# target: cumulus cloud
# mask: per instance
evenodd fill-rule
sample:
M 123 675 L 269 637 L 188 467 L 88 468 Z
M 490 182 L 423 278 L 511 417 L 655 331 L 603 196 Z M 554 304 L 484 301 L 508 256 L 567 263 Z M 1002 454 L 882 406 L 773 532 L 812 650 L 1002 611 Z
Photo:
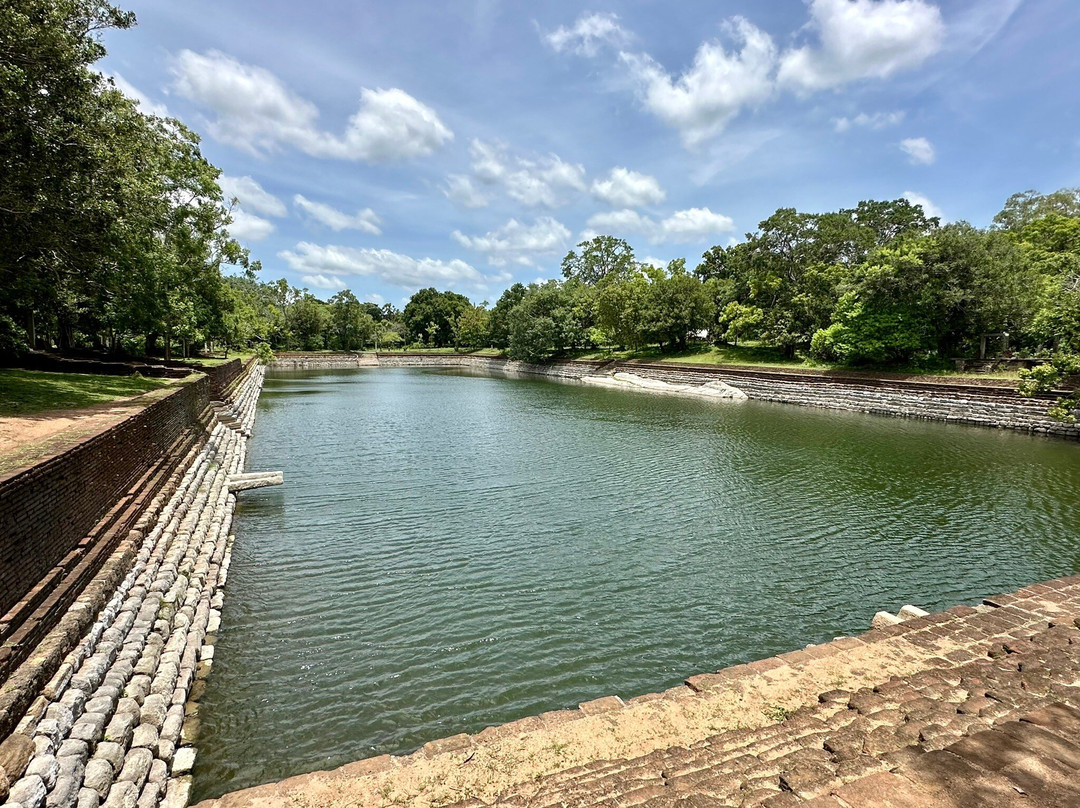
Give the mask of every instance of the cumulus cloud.
M 601 46 L 621 46 L 629 41 L 630 36 L 619 24 L 617 15 L 610 13 L 583 14 L 571 27 L 562 26 L 543 36 L 544 41 L 557 52 L 567 51 L 590 57 L 595 56 Z
M 734 221 L 728 216 L 713 212 L 708 208 L 692 208 L 673 212 L 669 217 L 659 221 L 629 209 L 598 213 L 588 219 L 586 234 L 594 234 L 600 232 L 645 235 L 652 243 L 671 242 L 696 242 L 704 240 L 717 234 L 734 230 Z
M 908 155 L 909 162 L 915 165 L 932 165 L 937 157 L 933 146 L 927 138 L 923 137 L 918 138 L 908 138 L 901 141 L 900 146 L 901 150 Z
M 163 104 L 152 100 L 128 81 L 121 74 L 103 72 L 102 75 L 113 83 L 116 88 L 124 95 L 138 103 L 140 108 L 143 113 L 159 117 L 170 117 L 167 107 Z
M 381 163 L 429 155 L 453 138 L 453 134 L 430 108 L 400 89 L 361 89 L 359 109 L 352 115 L 342 136 L 318 128 L 318 110 L 315 105 L 291 91 L 272 72 L 260 67 L 242 63 L 216 50 L 201 54 L 184 49 L 173 59 L 173 88 L 178 94 L 213 111 L 216 116 L 207 127 L 212 136 L 220 141 L 257 155 L 268 154 L 287 144 L 313 156 Z
M 235 208 L 230 211 L 232 221 L 228 227 L 229 234 L 234 238 L 242 242 L 259 241 L 264 239 L 275 231 L 275 225 L 267 219 L 247 212 L 240 208 Z
M 488 205 L 490 200 L 476 185 L 468 175 L 456 174 L 450 174 L 446 179 L 441 189 L 444 195 L 455 204 L 467 208 L 480 208 Z
M 809 29 L 817 34 L 818 45 L 806 45 L 786 51 L 780 58 L 778 80 L 781 85 L 805 93 L 825 89 L 865 78 L 886 78 L 899 71 L 918 66 L 941 49 L 944 38 L 945 27 L 939 9 L 923 0 L 811 0 Z
M 500 266 L 510 263 L 533 266 L 537 257 L 556 254 L 567 248 L 570 232 L 563 224 L 551 217 L 539 217 L 530 225 L 512 218 L 502 226 L 481 236 L 468 236 L 456 230 L 452 234 L 452 238 L 463 247 L 484 254 L 491 265 Z
M 860 113 L 852 118 L 842 117 L 833 120 L 835 132 L 843 133 L 857 127 L 873 130 L 879 130 L 896 125 L 903 121 L 906 113 L 901 110 L 889 112 L 877 112 L 872 114 Z
M 381 220 L 371 208 L 366 208 L 351 215 L 340 211 L 326 204 L 312 201 L 297 193 L 293 199 L 294 205 L 310 218 L 330 228 L 336 232 L 346 229 L 353 229 L 373 235 L 381 235 Z
M 945 215 L 941 208 L 935 204 L 927 197 L 920 193 L 912 191 L 905 191 L 901 196 L 912 204 L 917 205 L 922 207 L 924 214 L 928 217 L 938 217 L 942 222 L 946 221 Z
M 504 275 L 486 276 L 467 263 L 458 259 L 447 261 L 429 258 L 419 259 L 384 249 L 356 248 L 334 245 L 322 245 L 300 241 L 293 250 L 282 251 L 277 255 L 293 270 L 305 277 L 339 280 L 347 276 L 375 277 L 389 284 L 408 290 L 412 290 L 432 285 L 442 288 L 452 287 L 485 289 L 489 283 L 506 280 Z
M 317 288 L 337 291 L 347 288 L 348 284 L 338 276 L 328 276 L 321 274 L 316 275 L 302 275 L 301 280 L 309 286 Z
M 226 200 L 236 199 L 240 206 L 247 210 L 273 217 L 284 217 L 287 213 L 285 204 L 277 197 L 267 191 L 255 180 L 249 176 L 236 177 L 222 174 L 218 179 L 218 183 Z
M 587 190 L 584 165 L 563 161 L 558 155 L 550 154 L 536 159 L 510 155 L 505 146 L 474 139 L 470 145 L 471 166 L 474 175 L 479 182 L 491 186 L 500 185 L 510 197 L 528 206 L 554 208 L 568 203 L 574 194 Z
M 776 60 L 776 49 L 770 36 L 743 18 L 737 17 L 724 25 L 737 46 L 729 52 L 719 40 L 701 44 L 690 68 L 676 79 L 649 55 L 622 53 L 621 59 L 638 86 L 643 107 L 679 132 L 685 146 L 692 147 L 721 132 L 729 122 L 743 107 L 757 105 L 770 96 L 773 89 L 772 73 Z
M 633 171 L 623 167 L 614 167 L 606 179 L 598 179 L 593 182 L 591 189 L 593 196 L 617 208 L 632 208 L 650 204 L 658 204 L 664 200 L 666 194 L 655 177 Z

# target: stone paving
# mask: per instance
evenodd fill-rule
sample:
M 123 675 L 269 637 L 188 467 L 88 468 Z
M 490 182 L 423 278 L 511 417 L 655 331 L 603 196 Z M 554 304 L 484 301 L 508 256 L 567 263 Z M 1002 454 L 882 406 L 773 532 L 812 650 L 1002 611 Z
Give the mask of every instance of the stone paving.
M 233 402 L 218 404 L 216 422 L 206 443 L 191 452 L 184 474 L 153 529 L 145 537 L 135 563 L 79 645 L 67 658 L 11 736 L 0 744 L 0 802 L 11 808 L 121 808 L 182 808 L 188 801 L 198 728 L 197 701 L 211 667 L 232 538 L 229 531 L 236 496 L 229 491 L 229 476 L 242 471 L 263 375 L 262 368 L 252 367 L 238 384 Z
M 961 607 L 745 665 L 690 678 L 682 688 L 624 701 L 615 697 L 430 744 L 409 757 L 385 756 L 234 793 L 202 804 L 200 808 L 269 808 L 273 806 L 505 806 L 547 808 L 566 806 L 682 806 L 860 808 L 864 806 L 1080 806 L 1080 575 L 989 598 L 977 608 Z

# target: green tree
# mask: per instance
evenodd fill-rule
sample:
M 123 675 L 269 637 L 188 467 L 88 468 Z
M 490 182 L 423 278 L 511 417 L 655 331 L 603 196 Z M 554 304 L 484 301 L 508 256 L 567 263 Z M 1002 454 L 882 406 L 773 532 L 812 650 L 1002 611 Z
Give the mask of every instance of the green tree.
M 524 298 L 512 311 L 510 317 L 510 341 L 508 353 L 509 358 L 531 362 L 539 362 L 549 357 L 563 354 L 568 350 L 585 344 L 591 323 L 591 298 L 583 284 L 573 281 L 562 282 L 549 281 L 542 284 L 530 284 Z
M 452 292 L 440 292 L 431 287 L 420 290 L 411 297 L 402 314 L 408 340 L 422 342 L 437 348 L 454 346 L 454 326 L 459 315 L 472 304 L 465 296 Z
M 503 292 L 496 304 L 492 310 L 489 322 L 489 337 L 491 345 L 497 348 L 504 349 L 508 348 L 510 336 L 510 313 L 519 304 L 526 294 L 526 287 L 520 283 L 515 283 Z
M 454 325 L 455 347 L 473 350 L 485 347 L 488 343 L 488 337 L 491 314 L 484 305 L 466 307 L 458 314 Z
M 626 241 L 609 236 L 601 235 L 577 245 L 581 252 L 570 251 L 562 260 L 562 271 L 565 279 L 578 281 L 587 285 L 594 285 L 610 275 L 618 275 L 632 272 L 636 266 L 633 251 Z
M 666 271 L 656 271 L 648 288 L 645 315 L 645 330 L 652 340 L 657 341 L 662 352 L 666 346 L 672 346 L 680 350 L 685 350 L 690 336 L 708 328 L 715 316 L 715 304 L 712 293 L 699 278 L 687 272 L 685 266 L 685 259 L 677 259 L 670 262 Z

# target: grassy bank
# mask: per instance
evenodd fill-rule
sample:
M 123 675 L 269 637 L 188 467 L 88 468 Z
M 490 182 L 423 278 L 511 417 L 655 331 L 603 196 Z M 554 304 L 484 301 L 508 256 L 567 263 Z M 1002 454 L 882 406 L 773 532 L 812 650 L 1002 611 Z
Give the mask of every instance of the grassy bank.
M 175 381 L 137 376 L 120 376 L 60 373 L 15 369 L 0 369 L 0 416 L 21 416 L 66 409 L 74 409 L 131 397 L 175 383 Z
M 635 360 L 664 363 L 678 363 L 712 365 L 741 365 L 750 367 L 845 371 L 936 376 L 1018 379 L 1017 371 L 1001 371 L 990 373 L 958 372 L 951 362 L 941 362 L 935 365 L 882 366 L 849 366 L 817 361 L 805 356 L 785 357 L 780 349 L 751 343 L 738 346 L 717 346 L 702 344 L 694 345 L 684 351 L 666 352 L 662 353 L 655 347 L 638 350 L 601 350 L 574 353 L 572 358 L 581 359 Z

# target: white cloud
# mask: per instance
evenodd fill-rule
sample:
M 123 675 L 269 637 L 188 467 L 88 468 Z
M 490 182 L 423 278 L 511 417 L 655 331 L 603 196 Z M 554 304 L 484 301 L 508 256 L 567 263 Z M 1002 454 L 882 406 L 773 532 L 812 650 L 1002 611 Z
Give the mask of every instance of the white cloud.
M 361 89 L 360 107 L 350 119 L 343 135 L 339 136 L 320 130 L 317 125 L 318 111 L 315 105 L 292 92 L 272 73 L 260 67 L 244 64 L 218 51 L 200 54 L 184 49 L 173 59 L 173 87 L 181 96 L 212 109 L 217 117 L 207 125 L 211 135 L 220 141 L 254 154 L 268 154 L 286 143 L 312 156 L 380 163 L 429 155 L 454 136 L 433 110 L 400 89 Z
M 619 25 L 617 15 L 609 13 L 582 14 L 572 27 L 561 26 L 543 37 L 544 41 L 557 52 L 570 51 L 585 56 L 594 57 L 601 45 L 621 46 L 629 41 L 630 35 Z
M 360 109 L 350 118 L 346 132 L 341 140 L 323 135 L 325 156 L 362 160 L 372 164 L 425 156 L 439 149 L 445 141 L 453 139 L 453 134 L 441 121 L 433 110 L 402 90 L 395 88 L 387 90 L 362 88 Z
M 297 193 L 293 199 L 293 203 L 312 219 L 330 228 L 336 232 L 346 229 L 353 229 L 373 235 L 380 235 L 382 231 L 380 227 L 381 221 L 379 217 L 371 208 L 367 208 L 350 215 L 340 211 L 326 204 L 312 201 Z
M 341 290 L 347 288 L 348 284 L 338 276 L 328 276 L 321 274 L 315 275 L 304 275 L 300 278 L 304 283 L 310 286 L 322 289 L 333 290 Z
M 675 212 L 660 222 L 629 209 L 598 213 L 588 219 L 586 232 L 592 234 L 599 232 L 616 233 L 639 233 L 645 235 L 652 243 L 671 242 L 698 242 L 717 234 L 734 230 L 734 221 L 728 216 L 713 212 L 707 208 L 691 208 Z
M 504 147 L 499 144 L 486 143 L 478 139 L 473 139 L 470 144 L 469 150 L 472 161 L 471 166 L 474 173 L 480 180 L 486 183 L 496 183 L 503 179 L 507 171 L 507 158 Z
M 656 178 L 620 167 L 612 169 L 607 179 L 598 179 L 593 182 L 591 190 L 593 196 L 615 207 L 622 208 L 631 208 L 651 204 L 658 204 L 663 201 L 666 195 Z
M 811 0 L 809 28 L 818 34 L 819 47 L 807 45 L 787 51 L 781 56 L 778 77 L 779 84 L 803 92 L 812 92 L 867 78 L 885 78 L 901 70 L 916 67 L 941 49 L 944 38 L 945 28 L 939 9 L 923 0 Z
M 429 258 L 420 259 L 383 249 L 357 248 L 301 242 L 294 249 L 277 253 L 291 269 L 305 276 L 320 277 L 332 280 L 350 276 L 375 277 L 389 284 L 410 290 L 432 285 L 445 289 L 450 286 L 485 289 L 489 283 L 505 280 L 505 275 L 486 276 L 467 263 L 458 259 L 447 261 Z
M 649 55 L 622 53 L 621 58 L 638 84 L 644 107 L 669 125 L 679 130 L 684 146 L 692 147 L 720 133 L 728 123 L 743 107 L 757 105 L 772 93 L 773 83 L 771 76 L 776 60 L 776 49 L 770 36 L 739 16 L 726 24 L 728 32 L 742 47 L 728 52 L 719 41 L 705 42 L 699 47 L 692 66 L 675 80 Z
M 255 180 L 249 176 L 235 177 L 223 174 L 217 179 L 226 202 L 235 198 L 243 208 L 269 216 L 278 217 L 284 217 L 287 212 L 285 204 L 277 197 L 267 191 Z
M 905 191 L 902 195 L 903 198 L 912 204 L 921 206 L 926 217 L 936 217 L 945 222 L 946 218 L 942 209 L 935 204 L 923 194 L 912 191 Z
M 685 242 L 699 241 L 715 233 L 726 232 L 734 230 L 734 221 L 728 216 L 713 212 L 707 208 L 691 208 L 685 210 L 677 211 L 661 222 L 661 228 L 664 235 L 663 240 Z
M 573 195 L 586 189 L 585 169 L 581 164 L 569 163 L 554 154 L 532 159 L 509 155 L 505 145 L 474 140 L 470 143 L 471 167 L 477 180 L 488 185 L 501 185 L 510 197 L 528 206 L 554 208 L 568 203 Z M 474 190 L 470 182 L 470 190 Z
M 269 220 L 253 214 L 248 213 L 239 208 L 235 208 L 230 211 L 232 221 L 228 227 L 229 234 L 236 239 L 243 242 L 259 241 L 264 239 L 275 231 L 275 225 Z
M 934 148 L 930 141 L 924 137 L 917 138 L 908 138 L 901 141 L 900 146 L 901 150 L 907 154 L 910 162 L 914 165 L 930 165 L 935 161 L 936 157 Z
M 455 204 L 468 208 L 479 208 L 487 206 L 490 202 L 489 198 L 479 189 L 468 175 L 452 174 L 447 176 L 442 189 L 443 194 Z
M 652 266 L 659 269 L 667 268 L 668 262 L 662 259 L 652 256 L 647 256 L 640 259 L 641 263 Z
M 877 112 L 872 114 L 860 113 L 852 118 L 844 117 L 834 119 L 834 128 L 836 132 L 845 132 L 855 127 L 870 129 L 875 131 L 899 124 L 905 117 L 905 111 L 900 110 L 889 112 Z
M 169 117 L 168 109 L 164 104 L 153 101 L 129 82 L 119 73 L 101 73 L 105 78 L 111 80 L 117 89 L 124 95 L 138 103 L 142 113 L 159 117 Z
M 551 217 L 539 217 L 530 225 L 511 219 L 501 227 L 482 236 L 467 236 L 456 230 L 452 234 L 452 238 L 463 247 L 484 254 L 491 265 L 501 266 L 509 262 L 524 265 L 534 265 L 537 256 L 556 254 L 566 249 L 571 233 L 563 224 Z

